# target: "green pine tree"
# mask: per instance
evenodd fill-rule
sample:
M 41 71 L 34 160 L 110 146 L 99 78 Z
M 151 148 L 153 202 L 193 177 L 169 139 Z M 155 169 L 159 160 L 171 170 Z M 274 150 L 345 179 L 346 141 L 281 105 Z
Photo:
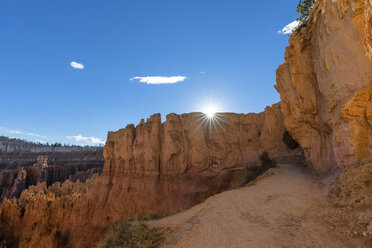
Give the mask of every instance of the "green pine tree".
M 302 23 L 300 24 L 302 24 L 306 23 L 309 17 L 311 11 L 316 1 L 317 0 L 300 0 L 298 5 L 297 8 L 297 12 L 301 14 L 301 16 L 296 19 Z

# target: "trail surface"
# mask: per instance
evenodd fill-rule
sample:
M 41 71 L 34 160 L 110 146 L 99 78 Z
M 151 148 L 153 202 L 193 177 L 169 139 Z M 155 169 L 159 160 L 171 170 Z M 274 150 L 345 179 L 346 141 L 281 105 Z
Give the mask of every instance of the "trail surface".
M 167 239 L 163 247 L 192 248 L 216 248 L 277 247 L 333 247 L 338 248 L 355 246 L 350 239 L 343 236 L 321 217 L 325 208 L 330 208 L 325 195 L 324 190 L 315 178 L 301 168 L 290 165 L 279 165 L 279 168 L 272 169 L 246 187 L 221 193 L 210 198 L 204 202 L 186 211 L 155 221 L 148 222 L 150 226 L 161 227 L 170 227 L 173 231 Z

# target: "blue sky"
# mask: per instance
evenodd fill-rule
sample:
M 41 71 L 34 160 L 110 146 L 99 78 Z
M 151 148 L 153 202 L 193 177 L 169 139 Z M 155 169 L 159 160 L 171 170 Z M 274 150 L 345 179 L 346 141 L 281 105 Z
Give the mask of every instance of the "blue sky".
M 73 0 L 56 1 L 44 0 L 1 0 L 0 8 L 0 135 L 23 138 L 34 141 L 70 143 L 75 144 L 96 144 L 105 140 L 108 131 L 123 128 L 129 123 L 138 124 L 141 118 L 146 118 L 155 113 L 161 113 L 164 121 L 167 113 L 183 113 L 201 111 L 208 105 L 217 106 L 218 111 L 243 113 L 263 111 L 265 107 L 281 100 L 274 88 L 276 68 L 284 61 L 284 52 L 288 42 L 288 36 L 277 32 L 297 18 L 296 7 L 299 0 L 267 1 L 225 0 Z M 147 84 L 146 82 L 164 83 L 168 84 Z

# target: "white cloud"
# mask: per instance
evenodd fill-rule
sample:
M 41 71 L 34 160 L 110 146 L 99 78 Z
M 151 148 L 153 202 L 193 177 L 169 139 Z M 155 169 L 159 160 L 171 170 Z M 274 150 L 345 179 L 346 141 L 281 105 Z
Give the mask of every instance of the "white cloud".
M 291 34 L 300 24 L 300 22 L 296 20 L 292 22 L 286 26 L 281 30 L 278 31 L 278 34 Z
M 39 134 L 28 133 L 24 133 L 27 135 L 36 137 L 45 138 L 46 138 L 46 136 L 38 135 Z
M 9 134 L 18 134 L 30 136 L 44 138 L 46 138 L 46 136 L 44 136 L 28 132 L 25 132 L 17 130 L 10 130 L 6 132 Z
M 101 140 L 101 139 L 93 137 L 85 137 L 81 135 L 76 135 L 78 136 L 67 136 L 68 139 L 74 140 L 80 142 L 82 142 L 80 141 L 92 143 L 99 144 L 105 144 L 105 141 Z
M 15 130 L 11 130 L 6 133 L 13 134 L 23 134 L 23 132 Z
M 137 76 L 130 79 L 131 80 L 138 80 L 143 83 L 150 84 L 172 84 L 184 81 L 187 77 L 183 76 L 161 77 L 163 76 L 155 76 L 139 77 Z
M 71 67 L 75 69 L 84 69 L 84 65 L 80 63 L 74 61 L 73 60 L 70 64 Z

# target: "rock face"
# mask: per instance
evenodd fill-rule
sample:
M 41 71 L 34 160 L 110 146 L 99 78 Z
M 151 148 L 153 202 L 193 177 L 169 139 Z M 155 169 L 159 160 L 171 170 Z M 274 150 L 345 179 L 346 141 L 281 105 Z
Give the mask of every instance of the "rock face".
M 372 107 L 371 103 L 372 71 L 372 2 L 368 0 L 317 0 L 307 25 L 292 34 L 290 41 L 290 45 L 286 50 L 285 63 L 278 68 L 276 88 L 281 96 L 281 105 L 285 120 L 285 126 L 292 136 L 299 142 L 305 153 L 306 158 L 317 172 L 323 174 L 339 168 L 345 168 L 357 163 L 372 161 L 372 140 L 371 123 Z
M 142 122 L 136 127 L 129 125 L 124 129 L 114 132 L 109 132 L 104 154 L 106 163 L 105 172 L 109 170 L 126 174 L 157 175 L 164 176 L 188 173 L 201 173 L 211 168 L 213 163 L 217 163 L 220 171 L 233 168 L 250 166 L 258 164 L 258 156 L 263 150 L 271 151 L 272 156 L 281 161 L 283 157 L 280 151 L 287 152 L 286 148 L 282 141 L 283 134 L 285 130 L 279 105 L 266 108 L 265 112 L 260 114 L 220 114 L 211 126 L 208 122 L 202 123 L 203 114 L 195 113 L 179 115 L 173 114 L 167 115 L 166 122 L 162 125 L 160 115 L 151 116 L 146 123 Z
M 258 156 L 265 149 L 280 162 L 300 162 L 302 154 L 300 149 L 290 150 L 283 144 L 282 139 L 285 129 L 279 103 L 267 108 L 263 114 L 219 114 L 216 122 L 203 121 L 203 114 L 197 113 L 180 115 L 170 114 L 165 122 L 161 123 L 160 115 L 153 115 L 146 122 L 142 121 L 137 127 L 130 125 L 116 132 L 109 132 L 104 151 L 105 163 L 103 173 L 92 182 L 86 193 L 71 191 L 71 195 L 60 197 L 55 195 L 54 191 L 46 190 L 36 193 L 29 190 L 24 192 L 19 201 L 4 201 L 0 214 L 0 228 L 3 239 L 10 240 L 22 247 L 60 247 L 72 245 L 74 247 L 92 247 L 99 239 L 107 226 L 118 219 L 149 215 L 154 213 L 162 215 L 169 214 L 189 208 L 212 195 L 227 189 L 245 184 L 259 164 Z
M 12 197 L 18 198 L 25 189 L 32 185 L 37 185 L 38 183 L 45 182 L 47 187 L 57 182 L 63 182 L 68 179 L 73 182 L 79 180 L 84 182 L 96 173 L 100 174 L 102 171 L 102 167 L 90 167 L 82 163 L 81 165 L 70 164 L 66 165 L 48 165 L 48 158 L 45 154 L 37 157 L 37 162 L 32 166 L 21 166 L 14 169 L 0 171 L 0 203 L 5 198 L 11 199 Z
M 0 203 L 5 197 L 8 198 L 19 197 L 23 190 L 27 189 L 26 180 L 27 174 L 26 170 L 22 167 L 16 168 L 18 169 L 4 171 L 0 173 Z

